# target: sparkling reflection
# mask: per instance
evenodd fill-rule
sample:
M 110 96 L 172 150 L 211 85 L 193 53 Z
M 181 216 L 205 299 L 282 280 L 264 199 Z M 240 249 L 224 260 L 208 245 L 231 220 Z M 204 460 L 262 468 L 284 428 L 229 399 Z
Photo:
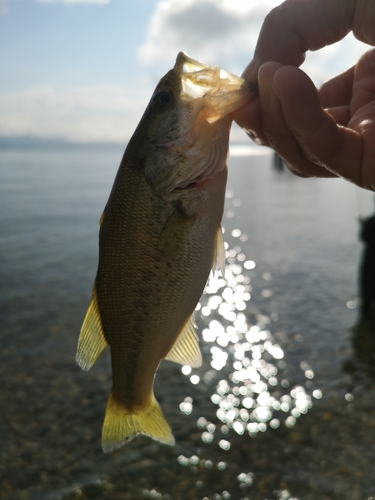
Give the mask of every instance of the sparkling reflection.
M 204 368 L 192 370 L 187 366 L 182 367 L 182 373 L 189 377 L 192 384 L 203 383 L 211 389 L 211 401 L 215 408 L 216 421 L 211 421 L 203 415 L 197 418 L 196 424 L 200 434 L 202 444 L 217 447 L 227 453 L 231 448 L 234 436 L 241 436 L 255 439 L 260 433 L 273 432 L 281 427 L 293 428 L 299 418 L 311 409 L 313 398 L 322 399 L 322 391 L 313 385 L 314 371 L 305 360 L 299 365 L 306 382 L 303 386 L 290 383 L 282 341 L 287 336 L 278 332 L 275 338 L 271 325 L 277 318 L 277 314 L 270 318 L 251 307 L 252 281 L 257 263 L 247 256 L 241 244 L 249 238 L 238 227 L 225 236 L 226 262 L 225 278 L 218 273 L 211 274 L 203 296 L 196 309 L 196 317 L 202 337 L 201 345 L 204 353 Z M 265 271 L 258 278 L 268 285 L 259 292 L 265 300 L 274 296 L 271 273 Z M 238 475 L 239 488 L 243 492 L 253 484 L 255 474 L 251 471 L 245 471 Z M 227 464 L 221 460 L 216 465 L 213 461 L 201 458 L 198 467 L 222 470 L 227 469 Z M 198 464 L 197 454 L 192 457 L 179 456 L 178 462 L 187 468 Z M 192 402 L 186 398 L 179 408 L 185 414 L 192 413 Z M 286 490 L 280 490 L 277 494 L 279 499 L 292 499 Z M 234 210 L 228 209 L 225 215 L 230 219 L 234 214 Z M 240 206 L 240 200 L 234 199 L 231 206 Z M 227 192 L 227 198 L 234 198 L 234 192 Z M 203 483 L 197 483 L 197 489 L 203 488 Z
M 299 499 L 295 497 L 290 494 L 288 490 L 278 490 L 280 491 L 276 491 L 277 497 L 278 500 L 297 500 Z
M 287 428 L 294 426 L 298 418 L 312 407 L 312 399 L 303 386 L 294 386 L 288 394 L 283 394 L 284 390 L 289 388 L 289 381 L 281 375 L 285 366 L 283 349 L 276 341 L 269 328 L 265 328 L 267 322 L 261 320 L 252 325 L 248 320 L 247 305 L 251 298 L 251 278 L 245 270 L 255 268 L 255 263 L 246 259 L 240 247 L 227 245 L 227 258 L 235 259 L 240 254 L 244 266 L 235 260 L 226 267 L 226 279 L 216 275 L 210 277 L 199 310 L 205 326 L 202 332 L 203 341 L 210 346 L 211 359 L 210 364 L 218 373 L 225 369 L 227 377 L 217 381 L 216 390 L 211 397 L 212 403 L 218 406 L 216 413 L 218 420 L 225 424 L 224 433 L 228 433 L 230 428 L 239 435 L 246 434 L 255 437 L 258 432 L 265 432 L 268 426 L 275 430 L 282 421 Z M 308 363 L 304 362 L 300 364 L 306 378 L 310 380 L 315 376 Z M 212 433 L 205 431 L 202 435 L 202 440 L 207 443 L 213 441 Z M 240 237 L 241 231 L 237 229 L 231 232 L 234 238 Z M 263 273 L 263 279 L 271 280 L 271 273 Z M 313 394 L 318 400 L 320 391 L 316 388 Z

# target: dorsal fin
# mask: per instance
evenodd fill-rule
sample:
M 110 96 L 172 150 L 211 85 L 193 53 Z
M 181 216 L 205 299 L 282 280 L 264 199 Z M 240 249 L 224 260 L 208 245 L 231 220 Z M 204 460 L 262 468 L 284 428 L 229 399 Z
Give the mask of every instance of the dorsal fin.
M 92 297 L 79 335 L 76 357 L 77 362 L 83 370 L 89 370 L 94 364 L 108 344 L 105 339 L 102 327 L 99 309 L 97 300 L 96 283 L 94 284 Z
M 225 263 L 226 255 L 225 251 L 223 235 L 221 226 L 220 224 L 216 234 L 215 240 L 214 255 L 212 267 L 212 272 L 214 273 L 216 269 L 220 269 L 222 274 L 223 278 L 225 278 Z
M 195 329 L 195 324 L 192 316 L 187 322 L 182 330 L 175 343 L 165 358 L 165 359 L 184 365 L 188 365 L 192 367 L 199 367 L 202 363 L 202 359 L 197 336 Z

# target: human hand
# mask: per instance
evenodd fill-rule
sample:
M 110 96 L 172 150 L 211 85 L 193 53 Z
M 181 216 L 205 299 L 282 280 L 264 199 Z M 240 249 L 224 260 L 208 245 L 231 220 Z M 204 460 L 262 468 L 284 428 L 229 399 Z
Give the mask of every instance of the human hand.
M 352 29 L 357 38 L 375 45 L 375 31 L 369 28 L 375 24 L 375 3 L 370 0 L 334 0 L 323 2 L 319 0 L 289 0 L 269 14 L 262 29 L 252 62 L 246 69 L 243 76 L 253 82 L 258 75 L 259 97 L 234 116 L 236 120 L 255 142 L 270 146 L 277 151 L 289 168 L 296 174 L 302 176 L 341 176 L 365 188 L 375 190 L 375 51 L 371 50 L 364 55 L 353 68 L 327 82 L 317 91 L 308 76 L 296 67 L 302 63 L 306 49 L 315 50 L 341 39 Z

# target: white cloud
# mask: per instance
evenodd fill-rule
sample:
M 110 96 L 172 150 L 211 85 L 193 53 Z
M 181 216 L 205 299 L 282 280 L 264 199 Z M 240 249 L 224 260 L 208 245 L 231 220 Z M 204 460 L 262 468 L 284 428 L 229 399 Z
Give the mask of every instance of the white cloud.
M 138 57 L 143 64 L 149 65 L 158 64 L 167 60 L 172 64 L 176 54 L 181 50 L 185 51 L 194 58 L 201 60 L 209 64 L 220 64 L 225 70 L 240 74 L 250 60 L 264 16 L 276 5 L 282 0 L 247 1 L 243 0 L 163 0 L 157 5 L 149 25 L 145 43 L 139 48 Z
M 240 75 L 251 59 L 262 23 L 267 13 L 274 7 L 282 2 L 282 0 L 162 0 L 157 5 L 149 25 L 145 42 L 138 51 L 138 59 L 152 71 L 156 65 L 161 66 L 167 62 L 171 66 L 177 53 L 182 49 L 192 57 L 209 64 L 218 64 L 226 70 Z M 354 64 L 367 47 L 349 36 L 341 42 L 314 53 L 309 53 L 303 67 L 312 77 L 315 82 L 320 84 L 326 79 Z
M 149 96 L 145 99 L 136 89 L 127 90 L 119 87 L 84 87 L 86 88 L 68 89 L 40 88 L 27 90 L 19 93 L 4 94 L 0 96 L 0 136 L 17 136 L 30 135 L 42 138 L 61 138 L 77 142 L 106 141 L 124 143 L 132 134 L 147 104 Z
M 316 52 L 308 52 L 302 68 L 312 79 L 318 87 L 327 79 L 344 71 L 355 64 L 364 52 L 369 49 L 369 46 L 355 39 L 351 33 L 338 43 L 326 47 Z
M 106 141 L 123 142 L 130 138 L 150 98 L 153 88 L 166 71 L 172 67 L 178 51 L 183 50 L 208 64 L 216 64 L 236 74 L 240 74 L 251 59 L 261 25 L 267 12 L 282 0 L 163 0 L 157 4 L 149 25 L 145 41 L 138 51 L 138 58 L 145 65 L 138 69 L 134 79 L 128 88 L 116 86 L 94 86 L 68 89 L 48 86 L 0 95 L 0 136 L 32 135 L 47 138 L 59 137 L 75 141 Z M 328 77 L 352 65 L 365 50 L 365 46 L 349 36 L 340 43 L 315 53 L 309 53 L 303 67 L 313 79 L 318 85 Z M 106 4 L 110 0 L 38 0 L 43 1 L 72 3 L 85 2 Z M 234 140 L 245 140 L 242 131 L 233 130 Z M 0 0 L 0 11 L 5 8 L 5 0 Z

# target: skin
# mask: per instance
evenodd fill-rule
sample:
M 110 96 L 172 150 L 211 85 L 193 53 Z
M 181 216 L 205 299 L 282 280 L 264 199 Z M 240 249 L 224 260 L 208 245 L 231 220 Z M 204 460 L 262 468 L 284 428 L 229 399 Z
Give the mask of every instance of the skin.
M 253 58 L 243 73 L 243 77 L 250 81 L 258 83 L 259 95 L 234 115 L 236 121 L 256 143 L 272 147 L 293 173 L 302 177 L 342 177 L 366 189 L 375 190 L 375 50 L 371 49 L 360 58 L 356 65 L 325 83 L 320 89 L 316 89 L 310 78 L 298 67 L 304 61 L 306 50 L 316 50 L 339 41 L 351 31 L 358 40 L 375 46 L 375 1 L 367 0 L 288 0 L 269 13 L 263 24 Z
M 98 302 L 104 336 L 111 349 L 114 399 L 129 412 L 141 410 L 149 403 L 155 373 L 161 360 L 166 357 L 181 331 L 193 312 L 200 297 L 213 264 L 216 238 L 223 212 L 227 172 L 226 159 L 231 117 L 227 116 L 208 125 L 206 119 L 215 112 L 203 97 L 186 102 L 178 97 L 181 91 L 180 74 L 176 69 L 167 74 L 158 85 L 157 90 L 172 89 L 175 97 L 170 107 L 160 108 L 150 104 L 126 150 L 107 204 L 101 227 L 99 261 L 96 283 Z M 234 106 L 239 106 L 249 98 L 248 88 L 235 92 Z M 202 163 L 205 170 L 210 170 L 212 163 L 215 168 L 208 178 L 195 173 L 196 165 Z M 214 162 L 210 158 L 211 149 L 217 153 L 212 155 Z M 184 179 L 190 179 L 186 187 Z
M 106 209 L 107 215 L 104 221 L 97 281 L 98 298 L 104 334 L 111 349 L 113 380 L 113 396 L 128 412 L 137 411 L 147 405 L 152 391 L 154 376 L 160 361 L 166 356 L 184 325 L 191 315 L 201 295 L 213 262 L 215 234 L 219 227 L 223 209 L 226 179 L 226 167 L 206 186 L 195 189 L 185 196 L 196 200 L 187 199 L 177 203 L 169 203 L 157 197 L 143 175 L 133 174 L 137 159 L 128 153 L 121 173 Z M 191 214 L 191 202 L 195 204 Z
M 217 68 L 208 68 L 180 53 L 174 68 L 162 78 L 136 130 L 127 147 L 101 220 L 99 242 L 99 262 L 92 300 L 81 331 L 77 352 L 77 361 L 83 369 L 89 369 L 108 344 L 111 350 L 113 386 L 108 402 L 103 427 L 102 445 L 105 452 L 117 448 L 140 432 L 168 444 L 174 444 L 174 439 L 153 394 L 153 381 L 160 361 L 166 358 L 184 364 L 199 365 L 201 361 L 197 340 L 190 320 L 216 258 L 224 203 L 227 172 L 226 163 L 232 111 L 247 102 L 251 95 L 251 88 L 242 80 L 229 74 L 223 80 Z

